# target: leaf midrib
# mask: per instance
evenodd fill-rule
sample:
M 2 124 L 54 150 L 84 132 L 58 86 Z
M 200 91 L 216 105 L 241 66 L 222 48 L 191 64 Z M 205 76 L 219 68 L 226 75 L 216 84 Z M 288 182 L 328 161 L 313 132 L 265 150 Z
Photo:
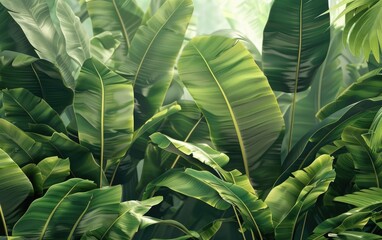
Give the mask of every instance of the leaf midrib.
M 245 171 L 247 176 L 249 177 L 248 159 L 245 146 L 243 140 L 240 129 L 239 125 L 236 119 L 236 116 L 230 103 L 223 89 L 214 73 L 211 68 L 210 65 L 204 56 L 193 42 L 190 42 L 194 48 L 198 53 L 200 55 L 209 71 L 220 91 L 228 108 L 231 117 L 237 136 L 241 151 L 243 159 Z

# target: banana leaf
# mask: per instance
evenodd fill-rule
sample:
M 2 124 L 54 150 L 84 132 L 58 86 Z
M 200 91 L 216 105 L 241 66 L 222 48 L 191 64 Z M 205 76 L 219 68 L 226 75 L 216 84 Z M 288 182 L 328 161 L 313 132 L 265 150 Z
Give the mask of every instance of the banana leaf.
M 133 117 L 134 101 L 132 85 L 124 78 L 110 70 L 97 60 L 93 58 L 86 61 L 82 67 L 79 77 L 78 76 L 74 100 L 74 109 L 77 122 L 79 139 L 81 144 L 89 149 L 98 160 L 102 171 L 106 165 L 106 161 L 110 159 L 117 159 L 123 157 L 130 145 L 133 135 Z
M 3 105 L 5 113 L 6 114 L 5 119 L 14 124 L 21 129 L 25 131 L 31 131 L 31 127 L 30 124 L 32 124 L 35 129 L 37 125 L 47 125 L 54 130 L 58 132 L 66 133 L 66 129 L 59 115 L 42 99 L 34 95 L 27 90 L 20 88 L 15 88 L 17 89 L 3 90 Z
M 55 29 L 54 19 L 51 18 L 50 12 L 51 10 L 45 0 L 22 0 L 12 1 L 0 0 L 1 4 L 9 10 L 12 17 L 20 26 L 24 32 L 30 43 L 36 50 L 36 52 L 41 59 L 47 60 L 55 64 L 59 70 L 67 86 L 74 88 L 74 83 L 75 85 L 73 74 L 78 67 L 73 63 L 71 58 L 68 54 L 65 45 L 65 40 L 61 31 L 65 29 Z
M 330 24 L 329 14 L 323 14 L 328 8 L 328 3 L 317 0 L 287 1 L 281 0 L 275 0 L 272 5 L 268 21 L 264 29 L 263 48 L 263 56 L 262 60 L 264 72 L 268 79 L 273 90 L 294 93 L 306 90 L 311 84 L 315 72 L 324 60 L 328 50 L 330 38 L 329 24 Z
M 369 131 L 370 141 L 370 146 L 373 151 L 377 153 L 381 153 L 382 151 L 382 108 L 381 108 L 376 115 L 371 126 L 370 127 Z
M 41 239 L 48 238 L 61 238 L 65 236 L 69 239 L 73 237 L 78 238 L 87 231 L 99 228 L 109 221 L 113 221 L 118 215 L 119 206 L 121 194 L 121 188 L 117 187 L 96 189 L 96 185 L 88 180 L 74 178 L 65 182 L 52 186 L 43 197 L 33 201 L 28 210 L 16 224 L 13 229 L 13 235 L 18 236 Z
M 140 227 L 143 215 L 147 213 L 153 206 L 158 204 L 164 199 L 160 196 L 152 198 L 142 201 L 130 201 L 124 202 L 120 204 L 119 214 L 117 218 L 112 222 L 110 224 L 106 224 L 102 227 L 93 231 L 88 232 L 80 239 L 100 239 L 98 240 L 107 239 L 132 239 Z
M 104 172 L 102 172 L 99 165 L 98 165 L 90 151 L 85 147 L 75 142 L 70 139 L 65 135 L 61 133 L 55 133 L 47 140 L 48 144 L 52 146 L 56 151 L 56 155 L 61 158 L 69 158 L 70 161 L 71 173 L 74 177 L 79 177 L 92 180 L 100 186 L 108 185 L 108 182 Z
M 0 53 L 6 50 L 15 51 L 31 55 L 36 55 L 33 48 L 28 41 L 20 27 L 13 19 L 4 6 L 0 4 L 0 19 L 2 20 L 0 24 L 0 31 L 2 34 L 0 41 Z
M 114 0 L 110 1 L 104 0 L 92 0 L 86 1 L 86 5 L 92 24 L 93 31 L 95 35 L 102 34 L 108 31 L 117 36 L 116 40 L 120 42 L 120 45 L 114 53 L 111 59 L 111 67 L 115 70 L 126 64 L 127 59 L 127 55 L 131 47 L 131 43 L 136 32 L 142 21 L 143 13 L 134 0 L 125 1 L 123 0 Z
M 256 181 L 256 172 L 259 168 L 260 156 L 275 142 L 283 127 L 283 120 L 274 95 L 265 77 L 250 54 L 240 42 L 220 36 L 206 36 L 195 38 L 189 42 L 183 51 L 178 64 L 179 75 L 206 119 L 209 127 L 212 141 L 219 151 L 225 152 L 230 158 L 229 168 L 236 168 L 244 172 Z
M 61 29 L 65 42 L 66 50 L 69 56 L 73 59 L 80 65 L 82 65 L 86 59 L 90 58 L 90 41 L 88 36 L 78 17 L 74 13 L 72 9 L 68 3 L 64 0 L 54 0 L 57 1 L 56 14 L 61 27 Z
M 108 66 L 108 62 L 109 63 L 111 58 L 120 45 L 120 41 L 116 40 L 118 35 L 114 34 L 111 32 L 106 31 L 92 37 L 90 41 L 90 50 L 91 56 L 97 58 L 99 61 Z
M 271 234 L 273 227 L 272 227 L 270 211 L 264 202 L 258 199 L 256 195 L 235 184 L 228 183 L 218 178 L 209 172 L 190 169 L 186 169 L 184 172 L 172 170 L 165 173 L 148 185 L 144 194 L 143 198 L 150 196 L 157 187 L 167 187 L 177 192 L 202 201 L 217 209 L 223 210 L 228 209 L 231 205 L 238 209 L 243 219 L 243 224 L 246 229 L 251 229 L 255 235 L 261 239 Z
M 362 100 L 367 98 L 371 98 L 379 96 L 382 94 L 382 68 L 378 68 L 360 77 L 356 82 L 351 85 L 339 95 L 336 99 L 325 106 L 317 114 L 318 118 L 323 119 L 327 117 L 331 114 L 345 107 Z
M 362 136 L 362 134 L 366 133 L 368 129 L 364 129 L 351 126 L 347 126 L 344 130 L 342 134 L 342 139 L 345 143 L 344 145 L 352 156 L 354 162 L 355 176 L 354 182 L 360 189 L 374 187 L 382 187 L 382 154 L 378 154 L 372 151 L 369 145 L 369 141 Z
M 347 203 L 356 206 L 356 207 L 344 213 L 332 218 L 327 219 L 321 223 L 314 229 L 314 233 L 309 238 L 310 240 L 315 239 L 327 239 L 323 236 L 327 236 L 331 233 L 336 234 L 340 234 L 344 233 L 345 236 L 348 230 L 359 229 L 363 229 L 368 222 L 373 218 L 379 218 L 382 216 L 380 210 L 382 203 L 382 190 L 379 188 L 371 188 L 369 189 L 364 189 L 360 191 L 345 195 L 345 196 L 336 197 L 335 200 L 343 203 Z M 358 235 L 362 236 L 362 232 L 358 232 L 353 234 L 354 237 Z M 367 233 L 365 237 L 374 237 L 371 235 L 367 236 Z M 355 238 L 358 239 L 370 239 L 368 238 Z
M 305 222 L 301 221 L 307 213 L 307 211 L 315 205 L 318 197 L 327 191 L 330 183 L 334 181 L 335 177 L 335 173 L 332 166 L 334 160 L 328 155 L 322 155 L 315 160 L 312 164 L 302 170 L 297 171 L 292 173 L 292 176 L 282 183 L 271 190 L 265 201 L 272 213 L 272 218 L 275 228 L 275 235 L 276 239 L 291 239 L 299 238 L 297 230 L 301 223 L 305 227 Z
M 29 163 L 37 162 L 43 158 L 44 152 L 40 152 L 41 150 L 41 144 L 37 143 L 34 139 L 30 137 L 23 131 L 14 125 L 4 119 L 0 118 L 0 148 L 6 152 L 20 167 L 22 167 Z
M 132 79 L 134 87 L 134 94 L 138 105 L 136 110 L 135 119 L 138 127 L 144 122 L 157 112 L 162 105 L 167 91 L 173 78 L 173 73 L 178 54 L 183 42 L 184 37 L 193 9 L 192 0 L 167 0 L 147 22 L 138 29 L 131 44 L 131 48 L 128 55 L 128 65 L 121 71 L 133 76 Z
M 41 172 L 42 176 L 42 188 L 45 190 L 49 188 L 51 186 L 55 184 L 63 182 L 70 174 L 70 163 L 69 159 L 62 159 L 55 156 L 53 157 L 49 157 L 44 159 L 37 164 L 37 166 Z
M 341 59 L 344 49 L 341 38 L 342 34 L 342 31 L 338 29 L 332 29 L 332 38 L 330 42 L 328 53 L 324 60 L 313 76 L 313 80 L 310 88 L 306 96 L 296 100 L 296 103 L 294 109 L 294 115 L 292 119 L 292 107 L 290 107 L 284 117 L 286 123 L 287 129 L 283 144 L 283 155 L 285 156 L 298 141 L 302 137 L 320 121 L 316 117 L 317 112 L 319 112 L 321 108 L 336 98 L 337 94 L 339 93 L 342 86 L 343 71 L 342 66 L 346 64 Z M 290 99 L 289 104 L 292 102 Z
M 73 92 L 64 85 L 61 75 L 58 69 L 50 62 L 27 55 L 14 52 L 7 51 L 1 53 L 0 70 L 0 88 L 2 89 L 25 88 L 35 95 L 42 98 L 58 113 L 62 113 L 64 109 L 72 103 L 73 96 Z M 17 78 L 17 82 L 13 80 Z
M 6 225 L 10 227 L 16 222 L 22 213 L 23 208 L 22 205 L 25 200 L 34 193 L 32 184 L 27 177 L 16 163 L 12 159 L 6 152 L 0 149 L 0 203 L 2 211 L 1 214 L 5 221 Z
M 378 98 L 365 99 L 347 107 L 325 119 L 309 132 L 298 142 L 287 156 L 282 166 L 283 170 L 275 184 L 278 184 L 287 178 L 292 171 L 298 170 L 309 165 L 314 160 L 319 149 L 339 139 L 344 128 L 360 119 L 364 119 L 367 123 L 361 123 L 361 125 L 370 125 L 382 101 L 382 97 L 376 97 Z

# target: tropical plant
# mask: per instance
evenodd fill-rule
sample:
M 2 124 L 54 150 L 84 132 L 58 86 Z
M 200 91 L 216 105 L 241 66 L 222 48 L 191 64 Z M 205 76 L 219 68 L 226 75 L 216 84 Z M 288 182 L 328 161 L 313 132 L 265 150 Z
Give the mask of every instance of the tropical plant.
M 146 1 L 122 0 L 12 0 L 0 0 L 0 88 L 0 235 L 6 239 L 302 239 L 380 239 L 382 233 L 382 67 L 379 62 L 381 39 L 381 1 L 344 1 L 333 8 L 346 4 L 346 8 L 338 17 L 347 16 L 343 29 L 331 23 L 332 11 L 328 10 L 329 3 L 316 0 L 291 1 L 287 0 L 261 1 L 238 1 L 216 9 L 217 1 L 168 0 Z M 199 24 L 202 12 L 213 13 L 204 27 Z M 212 24 L 222 19 L 233 29 L 222 30 Z M 361 46 L 370 63 L 356 55 Z M 219 31 L 200 36 L 208 27 Z

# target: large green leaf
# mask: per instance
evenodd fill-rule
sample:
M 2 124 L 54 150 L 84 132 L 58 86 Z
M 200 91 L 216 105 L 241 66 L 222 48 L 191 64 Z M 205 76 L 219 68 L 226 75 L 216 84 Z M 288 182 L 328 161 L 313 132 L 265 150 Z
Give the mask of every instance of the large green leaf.
M 338 96 L 334 101 L 323 107 L 317 115 L 321 120 L 327 117 L 331 114 L 351 104 L 355 103 L 364 99 L 369 98 L 380 96 L 382 93 L 382 69 L 378 68 L 360 77 L 356 82 L 351 85 Z
M 126 1 L 122 0 L 88 0 L 86 3 L 87 9 L 91 19 L 94 34 L 100 34 L 109 31 L 115 34 L 120 34 L 116 39 L 121 43 L 113 57 L 113 62 L 115 65 L 112 69 L 118 69 L 121 65 L 125 65 L 127 60 L 126 56 L 131 47 L 131 43 L 136 32 L 141 23 L 143 14 L 142 10 L 137 5 L 134 0 L 130 0 Z
M 16 222 L 19 216 L 18 215 L 22 209 L 21 204 L 25 201 L 27 197 L 33 194 L 33 187 L 30 181 L 19 167 L 4 151 L 0 149 L 0 204 L 3 211 L 1 214 L 4 214 L 5 219 L 8 224 Z
M 20 88 L 8 90 L 3 90 L 3 102 L 4 110 L 6 115 L 5 119 L 14 124 L 24 131 L 30 131 L 30 124 L 36 125 L 45 124 L 49 126 L 58 132 L 66 133 L 66 129 L 59 115 L 42 99 L 34 95 L 27 90 Z
M 56 29 L 53 20 L 51 18 L 49 6 L 45 0 L 19 0 L 11 1 L 1 0 L 0 2 L 9 10 L 11 15 L 20 26 L 31 44 L 35 49 L 40 58 L 45 59 L 55 64 L 60 71 L 66 83 L 70 87 L 74 88 L 74 82 L 73 73 L 77 67 L 73 64 L 65 46 L 65 42 L 60 29 Z
M 118 217 L 114 221 L 109 224 L 106 224 L 102 227 L 93 231 L 87 233 L 85 239 L 100 239 L 98 240 L 107 239 L 132 239 L 138 230 L 141 224 L 142 216 L 148 212 L 151 207 L 160 203 L 163 199 L 163 197 L 155 197 L 142 201 L 129 201 L 121 203 Z
M 168 171 L 148 185 L 144 194 L 144 198 L 147 198 L 153 191 L 157 187 L 163 186 L 193 198 L 199 199 L 204 202 L 215 208 L 223 210 L 228 209 L 232 205 L 239 210 L 244 222 L 244 226 L 252 231 L 260 239 L 262 239 L 272 232 L 271 214 L 265 203 L 259 199 L 256 195 L 237 185 L 223 181 L 209 172 L 203 171 L 198 171 L 191 169 L 187 169 L 183 172 L 179 171 Z
M 66 107 L 72 103 L 73 92 L 64 86 L 63 81 L 58 69 L 51 63 L 45 60 L 43 60 L 27 55 L 8 51 L 6 52 L 2 52 L 0 63 L 0 88 L 2 89 L 25 88 L 35 95 L 42 98 L 54 109 L 60 114 Z
M 273 90 L 294 93 L 305 90 L 309 87 L 315 72 L 324 60 L 328 49 L 330 38 L 329 26 L 330 22 L 329 18 L 329 14 L 320 15 L 329 9 L 327 1 L 311 0 L 289 1 L 279 0 L 275 0 L 272 6 L 268 21 L 265 27 L 263 45 L 263 58 L 262 60 L 264 72 L 268 79 Z
M 93 156 L 87 148 L 73 141 L 63 134 L 54 133 L 48 141 L 48 144 L 52 146 L 56 151 L 57 156 L 61 158 L 69 158 L 70 162 L 71 169 L 71 173 L 76 177 L 80 177 L 86 179 L 90 179 L 96 182 L 99 186 L 105 185 L 109 185 L 105 175 L 101 170 L 99 165 L 95 161 Z
M 330 183 L 334 181 L 335 173 L 332 166 L 334 160 L 328 155 L 323 155 L 318 158 L 310 165 L 302 170 L 292 173 L 293 176 L 289 178 L 281 184 L 272 189 L 265 201 L 272 213 L 272 218 L 275 228 L 275 233 L 276 239 L 293 239 L 297 236 L 296 231 L 301 223 L 301 218 L 305 215 L 307 211 L 315 205 L 318 197 L 327 191 Z
M 99 161 L 102 172 L 107 160 L 120 158 L 124 156 L 129 147 L 133 133 L 133 117 L 134 101 L 132 85 L 124 78 L 115 73 L 110 70 L 97 60 L 93 58 L 86 61 L 82 67 L 80 74 L 77 80 L 76 90 L 74 100 L 74 109 L 76 116 L 78 128 L 78 133 L 81 144 L 88 148 Z
M 90 45 L 89 38 L 87 34 L 78 17 L 74 13 L 69 4 L 64 0 L 54 0 L 57 1 L 56 14 L 61 26 L 63 37 L 65 38 L 65 42 L 66 50 L 69 56 L 73 58 L 79 65 L 82 65 L 86 59 L 90 58 Z
M 349 106 L 334 114 L 330 118 L 326 118 L 325 120 L 318 124 L 298 142 L 287 156 L 282 166 L 283 170 L 276 183 L 279 184 L 288 177 L 291 172 L 301 169 L 309 165 L 315 159 L 316 155 L 320 149 L 328 144 L 330 144 L 334 141 L 339 139 L 344 128 L 360 119 L 365 118 L 371 123 L 373 118 L 382 102 L 382 97 L 366 99 Z
M 104 225 L 105 221 L 112 221 L 118 215 L 119 205 L 121 194 L 121 187 L 94 189 L 96 185 L 89 181 L 75 178 L 62 183 L 52 186 L 43 197 L 34 201 L 21 219 L 15 225 L 13 231 L 13 235 L 39 239 L 48 239 L 65 237 L 70 239 L 73 237 L 77 238 L 87 231 L 99 228 Z
M 40 156 L 45 153 L 40 153 L 41 147 L 37 142 L 30 137 L 23 131 L 7 121 L 1 118 L 0 119 L 0 148 L 6 152 L 17 164 L 21 167 L 29 163 L 34 162 L 41 160 Z
M 256 173 L 261 155 L 270 147 L 277 138 L 283 126 L 283 120 L 274 95 L 265 77 L 243 45 L 235 40 L 217 36 L 194 38 L 184 49 L 179 62 L 179 71 L 181 79 L 184 83 L 201 110 L 208 123 L 212 140 L 218 149 L 227 153 L 231 160 L 231 167 L 243 170 L 256 181 Z
M 367 129 L 358 128 L 356 127 L 349 126 L 345 128 L 342 134 L 342 139 L 345 143 L 345 146 L 353 157 L 354 161 L 355 173 L 355 183 L 360 189 L 364 188 L 377 187 L 382 187 L 382 154 L 378 154 L 372 151 L 370 148 L 368 140 L 363 138 L 362 134 L 366 133 Z
M 134 92 L 138 105 L 136 121 L 141 123 L 145 121 L 158 111 L 163 103 L 167 90 L 172 80 L 174 67 L 178 53 L 182 45 L 184 37 L 193 9 L 192 0 L 167 0 L 146 23 L 139 28 L 131 44 L 131 48 L 128 55 L 129 63 L 123 71 L 133 75 Z

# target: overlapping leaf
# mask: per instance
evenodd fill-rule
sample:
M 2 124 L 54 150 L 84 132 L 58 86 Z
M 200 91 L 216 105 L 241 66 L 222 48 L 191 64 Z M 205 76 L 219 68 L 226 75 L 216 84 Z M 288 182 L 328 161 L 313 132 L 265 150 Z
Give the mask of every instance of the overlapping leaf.
M 122 190 L 118 187 L 95 189 L 96 185 L 90 181 L 74 178 L 62 183 L 52 186 L 43 197 L 34 201 L 22 218 L 18 221 L 13 230 L 13 235 L 39 239 L 50 238 L 61 238 L 64 236 L 69 238 L 81 236 L 85 231 L 99 228 L 107 221 L 113 220 L 118 214 L 118 209 Z
M 309 209 L 313 207 L 320 195 L 327 191 L 329 184 L 335 179 L 335 173 L 332 166 L 334 160 L 328 155 L 323 155 L 318 158 L 310 165 L 302 170 L 292 173 L 293 176 L 288 178 L 288 179 L 279 185 L 273 188 L 267 197 L 265 202 L 269 207 L 272 213 L 272 218 L 275 228 L 276 239 L 293 239 L 297 228 L 299 224 L 299 220 Z
M 31 56 L 13 52 L 5 51 L 7 52 L 2 52 L 0 67 L 0 88 L 2 89 L 25 88 L 26 89 L 35 95 L 42 98 L 56 111 L 60 114 L 68 105 L 72 104 L 73 92 L 64 86 L 60 72 L 53 64 L 45 60 L 39 59 Z M 17 78 L 17 82 L 13 80 Z
M 74 81 L 73 72 L 75 72 L 77 68 L 72 62 L 70 56 L 69 56 L 65 47 L 65 41 L 60 30 L 55 28 L 55 24 L 51 17 L 49 7 L 46 1 L 42 0 L 26 0 L 10 1 L 2 0 L 1 3 L 9 10 L 11 15 L 20 26 L 31 44 L 35 49 L 40 58 L 48 60 L 56 65 L 60 71 L 66 83 L 70 87 L 74 88 Z
M 16 125 L 20 128 L 25 131 L 30 131 L 30 124 L 37 125 L 47 125 L 56 131 L 66 133 L 66 129 L 60 117 L 44 100 L 40 98 L 35 96 L 27 90 L 20 88 L 8 90 L 3 90 L 3 102 L 4 110 L 6 115 L 5 119 L 6 119 Z

